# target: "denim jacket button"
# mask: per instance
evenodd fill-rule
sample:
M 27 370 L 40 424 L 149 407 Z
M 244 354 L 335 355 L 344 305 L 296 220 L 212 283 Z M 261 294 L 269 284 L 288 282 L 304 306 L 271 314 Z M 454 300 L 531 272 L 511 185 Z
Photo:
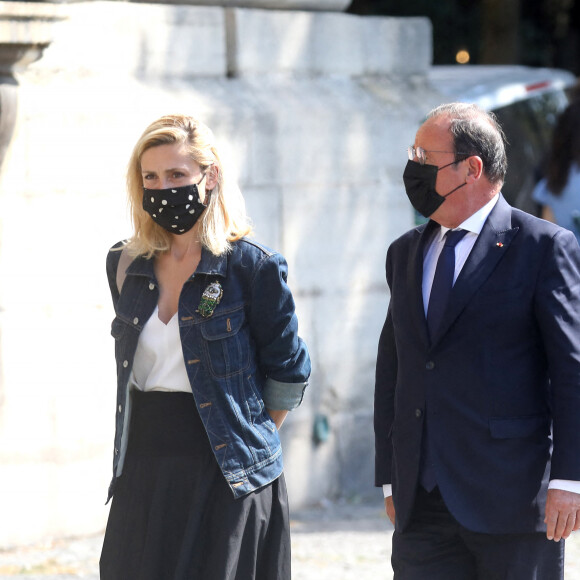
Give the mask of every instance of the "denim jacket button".
M 133 320 L 133 322 L 136 326 L 138 324 L 139 320 L 138 316 L 137 318 L 136 316 Z
M 155 286 L 153 283 L 149 283 L 149 290 L 154 290 Z
M 119 405 L 118 410 L 120 414 L 122 411 L 122 405 Z
M 122 362 L 124 368 L 127 368 L 128 366 L 128 361 L 126 360 L 124 360 L 123 363 Z

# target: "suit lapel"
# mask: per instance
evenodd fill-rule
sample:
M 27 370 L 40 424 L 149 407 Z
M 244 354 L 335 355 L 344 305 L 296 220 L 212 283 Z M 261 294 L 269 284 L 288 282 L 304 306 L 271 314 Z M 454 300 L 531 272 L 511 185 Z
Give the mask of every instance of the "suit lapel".
M 457 279 L 451 293 L 449 303 L 438 331 L 431 341 L 432 347 L 438 342 L 461 313 L 476 292 L 492 273 L 507 251 L 512 240 L 518 232 L 518 228 L 511 228 L 511 208 L 500 194 L 500 198 L 487 219 L 466 262 Z
M 440 225 L 430 220 L 426 225 L 416 229 L 416 235 L 409 249 L 407 276 L 407 287 L 409 290 L 410 309 L 413 317 L 413 322 L 415 326 L 419 331 L 420 336 L 425 345 L 429 345 L 429 338 L 422 292 L 423 268 L 424 253 L 426 245 L 438 229 Z

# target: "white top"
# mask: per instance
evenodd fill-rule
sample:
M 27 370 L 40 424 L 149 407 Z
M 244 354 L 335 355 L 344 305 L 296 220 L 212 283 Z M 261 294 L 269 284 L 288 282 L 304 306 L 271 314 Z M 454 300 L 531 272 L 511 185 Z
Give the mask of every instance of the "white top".
M 165 391 L 192 392 L 183 357 L 177 313 L 170 319 L 167 325 L 159 319 L 157 306 L 154 312 L 146 323 L 140 335 L 135 355 L 130 381 L 131 387 L 144 391 Z

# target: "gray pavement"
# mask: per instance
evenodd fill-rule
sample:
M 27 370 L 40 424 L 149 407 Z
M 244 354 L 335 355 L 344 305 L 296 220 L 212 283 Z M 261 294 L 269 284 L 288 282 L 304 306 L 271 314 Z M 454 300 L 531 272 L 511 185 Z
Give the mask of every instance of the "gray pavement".
M 293 560 L 293 580 L 392 580 L 392 571 L 390 565 L 390 547 L 392 526 L 384 514 L 380 500 L 375 504 L 340 503 L 336 504 L 326 503 L 322 506 L 294 512 L 291 519 Z M 0 579 L 37 580 L 98 580 L 98 561 L 102 540 L 102 533 L 94 536 L 54 540 L 31 546 L 0 550 Z M 580 533 L 566 541 L 566 580 L 580 580 Z

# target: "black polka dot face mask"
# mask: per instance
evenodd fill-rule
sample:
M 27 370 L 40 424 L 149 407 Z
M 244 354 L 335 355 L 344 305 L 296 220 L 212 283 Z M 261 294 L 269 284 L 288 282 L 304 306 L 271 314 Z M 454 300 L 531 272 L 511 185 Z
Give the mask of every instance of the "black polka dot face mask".
M 199 195 L 199 191 L 196 184 L 191 184 L 186 186 L 164 189 L 151 189 L 143 188 L 143 208 L 155 222 L 169 232 L 179 235 L 189 231 L 195 224 L 207 206 L 202 203 Z

